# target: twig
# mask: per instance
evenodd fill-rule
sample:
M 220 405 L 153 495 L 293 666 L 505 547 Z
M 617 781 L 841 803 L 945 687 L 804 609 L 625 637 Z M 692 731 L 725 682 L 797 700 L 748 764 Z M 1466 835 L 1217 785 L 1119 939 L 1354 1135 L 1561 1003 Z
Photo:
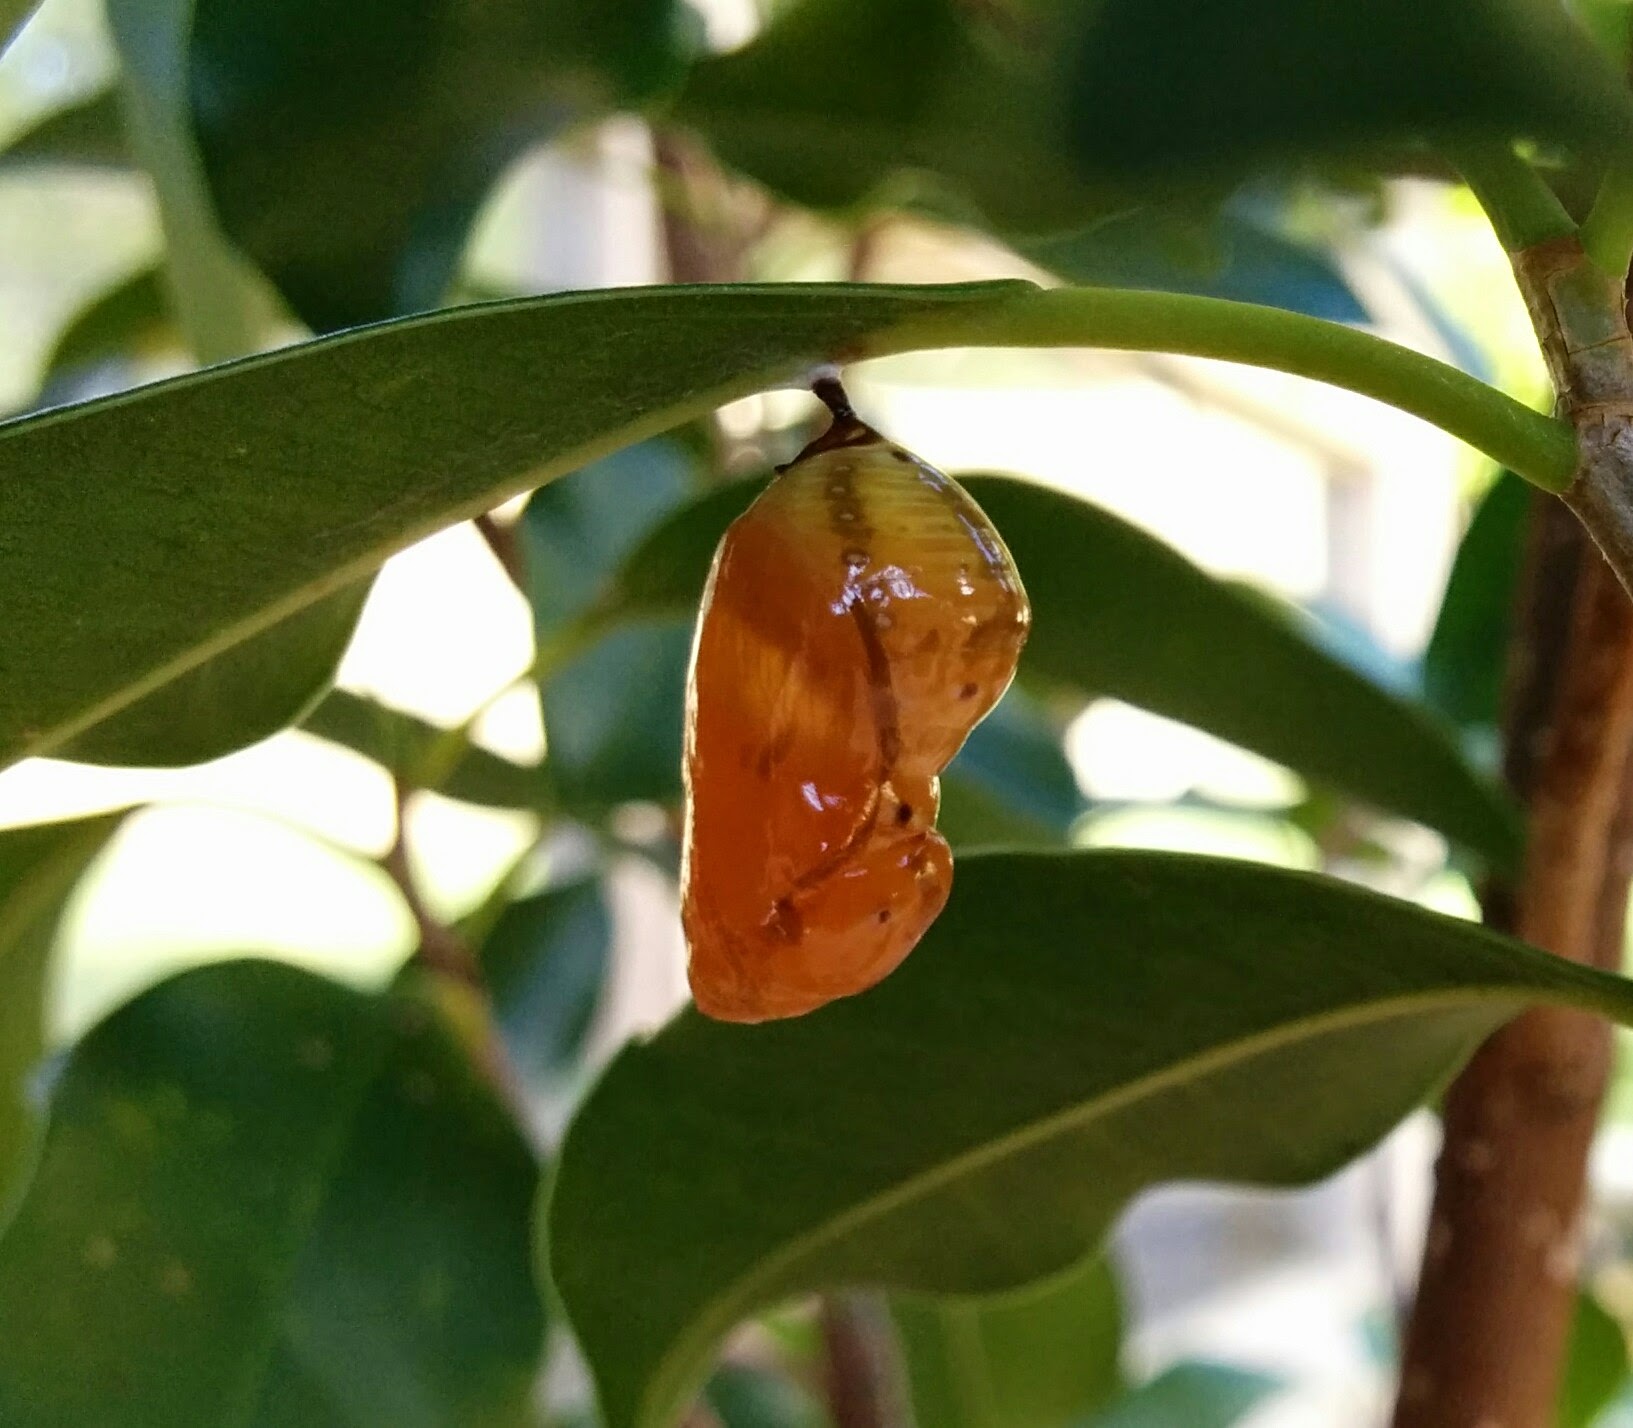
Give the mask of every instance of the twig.
M 881 1307 L 865 1297 L 854 1295 L 827 1295 L 820 1301 L 819 1324 L 825 1351 L 824 1382 L 829 1411 L 835 1428 L 900 1428 L 907 1420 L 888 1321 Z
M 490 512 L 477 516 L 473 523 L 509 579 L 525 597 L 529 596 L 524 554 L 514 526 L 499 523 Z
M 1395 1428 L 1550 1428 L 1574 1300 L 1587 1160 L 1611 1064 L 1610 1031 L 1603 1021 L 1578 1013 L 1540 1007 L 1528 1012 L 1486 1041 L 1445 1098 L 1443 1142 L 1418 1294 L 1405 1349 Z M 1492 886 L 1484 898 L 1487 921 L 1572 960 L 1604 967 L 1619 966 L 1633 855 L 1633 608 L 1612 574 L 1557 506 L 1538 501 L 1524 598 L 1512 651 L 1507 717 L 1508 777 L 1528 806 L 1530 835 L 1525 865 L 1513 887 Z

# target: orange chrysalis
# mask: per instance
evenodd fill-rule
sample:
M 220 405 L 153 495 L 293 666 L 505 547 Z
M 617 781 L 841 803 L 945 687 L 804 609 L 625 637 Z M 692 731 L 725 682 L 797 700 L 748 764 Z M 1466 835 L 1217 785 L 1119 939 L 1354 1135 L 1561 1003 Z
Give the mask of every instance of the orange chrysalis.
M 687 689 L 685 773 L 687 796 L 682 882 L 690 984 L 699 1009 L 719 1019 L 748 1022 L 795 1016 L 873 986 L 900 964 L 944 907 L 953 875 L 950 848 L 936 831 L 940 773 L 1010 684 L 1028 630 L 1030 609 L 1011 557 L 983 512 L 957 483 L 882 437 L 856 417 L 836 379 L 823 378 L 814 387 L 833 412 L 832 425 L 785 468 L 721 539 L 704 595 Z

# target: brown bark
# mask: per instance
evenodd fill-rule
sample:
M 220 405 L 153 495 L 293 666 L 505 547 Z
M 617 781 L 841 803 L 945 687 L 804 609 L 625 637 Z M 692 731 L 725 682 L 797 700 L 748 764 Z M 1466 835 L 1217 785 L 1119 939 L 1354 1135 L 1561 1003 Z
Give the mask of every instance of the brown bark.
M 894 1341 L 888 1318 L 881 1306 L 863 1295 L 830 1295 L 821 1300 L 819 1322 L 825 1351 L 824 1380 L 825 1395 L 834 1428 L 899 1428 L 908 1421 L 903 1399 L 903 1389 L 894 1356 Z
M 1537 1007 L 1503 1028 L 1483 1045 L 1447 1093 L 1444 1136 L 1418 1294 L 1404 1356 L 1395 1428 L 1551 1428 L 1576 1289 L 1587 1159 L 1611 1065 L 1610 1028 L 1596 1017 Z M 1608 567 L 1559 507 L 1539 500 L 1511 667 L 1508 707 L 1508 778 L 1528 808 L 1527 857 L 1514 884 L 1488 889 L 1485 920 L 1571 960 L 1614 969 L 1621 965 L 1633 844 L 1633 607 Z

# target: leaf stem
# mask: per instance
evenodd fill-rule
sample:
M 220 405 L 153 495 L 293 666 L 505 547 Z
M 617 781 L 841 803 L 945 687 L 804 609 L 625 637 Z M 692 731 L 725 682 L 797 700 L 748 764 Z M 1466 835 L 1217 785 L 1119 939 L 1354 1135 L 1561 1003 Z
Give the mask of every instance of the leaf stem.
M 1581 243 L 1589 258 L 1606 274 L 1620 280 L 1625 278 L 1633 264 L 1633 163 L 1620 162 L 1611 165 L 1605 174 L 1590 211 L 1580 229 Z
M 1255 365 L 1327 382 L 1389 404 L 1447 430 L 1541 488 L 1556 493 L 1568 487 L 1577 466 L 1576 439 L 1568 424 L 1530 409 L 1509 396 L 1443 362 L 1359 330 L 1280 309 L 1204 297 L 1119 289 L 1079 287 L 1026 292 L 992 306 L 956 307 L 908 322 L 868 340 L 863 356 L 959 346 L 1087 347 L 1168 352 Z
M 1575 233 L 1577 227 L 1555 194 L 1525 159 L 1507 142 L 1468 146 L 1450 155 L 1465 183 L 1479 201 L 1506 252 L 1511 253 Z

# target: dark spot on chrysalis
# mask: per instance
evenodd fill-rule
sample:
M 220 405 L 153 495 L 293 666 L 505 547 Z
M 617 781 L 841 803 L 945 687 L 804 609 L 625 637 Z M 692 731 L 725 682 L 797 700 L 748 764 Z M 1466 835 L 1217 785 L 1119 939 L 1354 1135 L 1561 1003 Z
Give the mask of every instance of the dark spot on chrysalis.
M 905 825 L 909 823 L 913 816 L 913 811 L 912 806 L 906 803 L 899 804 L 896 814 L 896 820 L 898 824 Z
M 892 448 L 890 455 L 897 461 L 908 464 L 912 464 L 912 457 L 907 453 L 900 449 Z
M 967 700 L 972 699 L 980 692 L 977 683 L 969 682 L 961 686 L 958 696 L 961 700 Z
M 876 916 L 877 920 L 881 925 L 889 922 L 891 918 L 891 911 L 887 908 L 879 911 Z
M 771 916 L 767 921 L 768 930 L 778 939 L 787 943 L 795 943 L 803 936 L 803 924 L 799 913 L 789 898 L 783 897 L 776 902 Z

